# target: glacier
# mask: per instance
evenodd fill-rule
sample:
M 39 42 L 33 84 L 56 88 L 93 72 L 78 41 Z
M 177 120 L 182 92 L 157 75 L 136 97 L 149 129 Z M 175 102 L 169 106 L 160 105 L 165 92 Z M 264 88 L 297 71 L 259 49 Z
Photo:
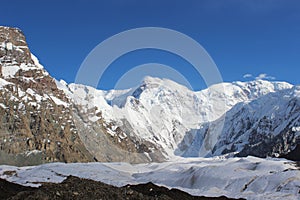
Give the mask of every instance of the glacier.
M 120 187 L 129 184 L 135 184 L 151 182 L 170 188 L 176 188 L 197 196 L 202 195 L 210 197 L 215 197 L 224 195 L 233 198 L 245 198 L 250 200 L 265 199 L 279 199 L 296 200 L 300 198 L 300 171 L 294 162 L 283 159 L 270 158 L 264 159 L 254 157 L 238 158 L 215 157 L 211 158 L 178 158 L 172 161 L 161 163 L 135 164 L 123 163 L 52 163 L 36 166 L 24 167 L 0 166 L 0 177 L 12 182 L 27 186 L 37 187 L 46 182 L 60 183 L 70 175 L 102 182 Z M 8 171 L 14 173 L 4 173 Z

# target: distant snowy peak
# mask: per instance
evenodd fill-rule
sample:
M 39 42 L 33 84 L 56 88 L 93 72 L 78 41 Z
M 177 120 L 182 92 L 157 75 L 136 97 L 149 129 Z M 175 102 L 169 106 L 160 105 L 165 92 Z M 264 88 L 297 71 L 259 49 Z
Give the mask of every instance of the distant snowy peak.
M 250 99 L 256 98 L 267 94 L 271 92 L 276 92 L 282 90 L 289 89 L 293 87 L 294 86 L 286 82 L 271 82 L 264 80 L 254 80 L 256 81 L 244 82 L 235 82 L 232 84 L 236 85 L 241 88 L 248 97 Z
M 215 98 L 231 100 L 232 99 L 237 99 L 238 102 L 248 100 L 254 99 L 269 93 L 291 88 L 294 85 L 284 82 L 271 82 L 262 80 L 258 80 L 249 82 L 244 82 L 222 83 L 214 85 L 206 89 L 199 91 L 194 92 L 190 90 L 184 86 L 177 83 L 171 80 L 167 79 L 162 79 L 154 77 L 146 76 L 140 85 L 134 88 L 125 90 L 112 90 L 106 91 L 102 90 L 98 90 L 89 86 L 78 84 L 71 84 L 67 85 L 64 81 L 57 82 L 57 86 L 64 91 L 69 92 L 75 93 L 79 92 L 83 95 L 88 93 L 90 97 L 93 93 L 97 96 L 101 96 L 110 104 L 114 101 L 119 102 L 123 100 L 125 104 L 127 98 L 130 96 L 140 100 L 143 99 L 148 99 L 148 100 L 152 97 L 158 97 L 162 99 L 170 94 L 184 96 L 196 95 L 199 99 L 217 97 Z
M 218 120 L 206 124 L 194 134 L 194 138 L 183 155 L 189 157 L 199 156 L 203 157 L 221 155 L 229 153 L 237 153 L 241 156 L 251 155 L 260 157 L 273 156 L 283 156 L 294 150 L 296 146 L 300 144 L 300 135 L 298 129 L 300 125 L 300 90 L 299 86 L 295 86 L 289 89 L 283 89 L 290 85 L 280 85 L 280 90 L 276 92 L 270 92 L 258 98 L 248 102 L 242 102 L 236 105 L 226 113 L 225 121 Z M 212 132 L 213 127 L 218 127 L 224 125 L 222 130 L 217 136 L 218 140 L 211 144 L 211 136 L 207 133 Z M 210 143 L 210 149 L 207 148 L 207 143 Z
M 254 80 L 256 81 L 244 82 L 239 82 L 241 81 L 230 83 L 226 83 L 226 82 L 213 85 L 207 89 L 199 92 L 202 93 L 217 93 L 222 97 L 235 97 L 244 96 L 245 98 L 252 99 L 265 95 L 271 92 L 275 92 L 286 89 L 290 89 L 294 86 L 290 84 L 285 82 L 273 82 L 262 80 Z

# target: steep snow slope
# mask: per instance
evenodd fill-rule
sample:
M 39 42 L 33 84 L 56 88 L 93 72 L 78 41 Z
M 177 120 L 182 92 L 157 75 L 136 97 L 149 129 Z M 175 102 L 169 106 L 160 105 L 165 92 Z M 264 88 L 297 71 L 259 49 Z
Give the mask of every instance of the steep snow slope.
M 243 102 L 234 106 L 231 110 L 226 113 L 225 125 L 222 131 L 218 137 L 218 142 L 214 147 L 212 152 L 206 150 L 205 146 L 209 136 L 209 132 L 213 132 L 213 127 L 217 127 L 224 123 L 223 121 L 217 120 L 213 122 L 205 124 L 202 129 L 197 130 L 194 139 L 188 149 L 184 154 L 184 156 L 203 156 L 220 155 L 232 152 L 240 152 L 239 156 L 252 155 L 261 157 L 270 156 L 277 156 L 286 154 L 294 148 L 296 147 L 300 140 L 299 125 L 300 127 L 300 86 L 295 86 L 292 88 L 270 93 L 250 102 Z
M 101 120 L 108 124 L 111 122 L 112 126 L 105 125 L 108 133 L 115 137 L 116 129 L 119 128 L 125 133 L 119 139 L 126 137 L 136 138 L 136 140 L 147 141 L 163 152 L 165 157 L 169 158 L 175 155 L 181 155 L 185 153 L 188 146 L 193 140 L 195 136 L 196 130 L 201 129 L 204 123 L 211 122 L 218 119 L 222 122 L 224 114 L 236 104 L 242 102 L 248 102 L 270 93 L 279 91 L 293 87 L 289 84 L 284 82 L 270 82 L 261 80 L 257 81 L 242 83 L 244 82 L 226 83 L 218 84 L 202 91 L 194 92 L 170 80 L 150 77 L 146 77 L 140 86 L 132 89 L 121 91 L 101 91 L 87 86 L 74 84 L 67 85 L 62 82 L 57 84 L 73 101 L 76 105 L 80 106 L 82 113 L 80 114 L 86 116 L 86 121 L 92 123 Z M 215 133 L 210 136 L 206 146 L 206 153 L 210 152 L 217 142 L 218 132 L 221 132 L 223 124 L 218 124 L 218 130 L 214 130 Z
M 170 162 L 133 165 L 126 163 L 76 163 L 72 164 L 54 163 L 31 167 L 24 167 L 20 168 L 9 166 L 0 166 L 0 177 L 12 182 L 18 183 L 24 185 L 38 186 L 42 182 L 62 182 L 67 176 L 71 175 L 100 181 L 118 186 L 123 186 L 127 184 L 145 183 L 150 181 L 154 183 L 174 188 L 178 188 L 194 195 L 217 196 L 224 195 L 228 197 L 254 199 L 300 199 L 300 172 L 295 165 L 295 163 L 282 159 L 261 159 L 253 157 L 241 158 L 218 158 L 216 157 L 207 159 L 203 158 L 187 159 L 180 159 Z

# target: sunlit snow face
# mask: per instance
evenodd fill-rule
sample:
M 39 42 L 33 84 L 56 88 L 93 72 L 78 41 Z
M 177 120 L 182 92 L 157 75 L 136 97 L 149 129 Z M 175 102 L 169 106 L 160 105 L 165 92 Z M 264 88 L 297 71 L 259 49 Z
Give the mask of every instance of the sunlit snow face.
M 140 84 L 147 77 L 154 77 L 162 79 L 168 79 L 180 84 L 186 87 L 191 90 L 193 90 L 193 88 L 186 77 L 182 75 L 179 71 L 167 65 L 158 63 L 146 63 L 148 64 L 144 64 L 136 66 L 131 69 L 121 76 L 116 83 L 114 89 L 117 90 L 122 90 L 130 88 L 133 88 Z
M 120 126 L 125 126 L 120 121 L 126 120 L 131 129 L 135 131 L 137 135 L 143 135 L 146 139 L 159 144 L 165 149 L 174 151 L 179 141 L 183 139 L 183 135 L 190 130 L 199 126 L 199 121 L 204 119 L 211 120 L 218 116 L 219 118 L 226 112 L 226 101 L 210 101 L 204 110 L 201 110 L 201 103 L 197 95 L 193 93 L 193 89 L 189 81 L 189 77 L 185 76 L 171 66 L 164 65 L 159 63 L 146 63 L 135 67 L 125 73 L 115 84 L 115 89 L 119 88 L 124 89 L 128 83 L 132 83 L 132 89 L 124 92 L 119 92 L 116 90 L 111 91 L 104 97 L 90 99 L 88 104 L 97 105 L 102 114 L 107 121 L 112 121 Z M 191 38 L 184 34 L 170 29 L 155 27 L 144 27 L 125 31 L 115 35 L 102 42 L 91 51 L 82 64 L 77 74 L 75 83 L 85 84 L 96 88 L 106 69 L 116 60 L 127 53 L 138 50 L 149 49 L 155 49 L 169 52 L 178 56 L 190 63 L 204 80 L 207 86 L 223 82 L 221 75 L 217 67 L 209 55 L 201 45 Z M 156 79 L 158 85 L 154 86 L 145 78 L 142 84 L 146 84 L 146 88 L 136 87 L 144 76 L 152 76 L 162 78 L 167 78 L 187 86 L 184 87 L 166 80 Z M 207 98 L 219 98 L 216 93 L 224 93 L 224 89 L 222 85 L 215 87 L 208 90 Z M 212 149 L 216 139 L 207 141 L 206 147 L 208 151 Z M 223 124 L 219 122 L 219 126 L 212 129 L 215 132 L 221 131 Z M 95 90 L 89 90 L 89 97 L 96 96 L 90 92 L 99 93 Z M 209 106 L 209 113 L 205 109 Z M 215 117 L 210 113 L 217 113 Z M 201 113 L 207 113 L 202 117 Z M 112 130 L 109 132 L 116 132 Z

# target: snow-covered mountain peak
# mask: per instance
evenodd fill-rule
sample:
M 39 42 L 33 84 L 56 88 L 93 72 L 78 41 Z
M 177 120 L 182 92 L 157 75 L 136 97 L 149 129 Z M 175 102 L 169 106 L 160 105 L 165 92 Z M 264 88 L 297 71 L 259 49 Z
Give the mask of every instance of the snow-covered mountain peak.
M 245 93 L 249 95 L 251 94 L 250 98 L 256 98 L 260 96 L 265 95 L 271 92 L 274 92 L 286 89 L 289 89 L 293 87 L 294 86 L 286 82 L 272 82 L 265 80 L 253 80 L 255 81 L 245 82 L 235 82 L 232 84 L 239 86 Z
M 72 84 L 68 85 L 60 84 L 63 90 L 68 90 L 67 93 L 76 105 L 80 106 L 81 111 L 85 112 L 84 116 L 91 124 L 101 120 L 108 124 L 112 123 L 114 128 L 108 128 L 109 135 L 118 136 L 116 126 L 125 132 L 129 138 L 138 138 L 142 141 L 147 141 L 161 149 L 160 151 L 165 152 L 165 156 L 181 155 L 185 150 L 185 144 L 190 144 L 195 136 L 193 132 L 203 126 L 203 124 L 210 123 L 216 120 L 222 121 L 221 116 L 225 117 L 226 112 L 233 108 L 237 104 L 243 102 L 250 102 L 258 98 L 267 94 L 291 88 L 292 85 L 282 82 L 272 82 L 259 80 L 248 82 L 220 83 L 203 90 L 195 92 L 173 81 L 167 79 L 163 79 L 147 76 L 138 87 L 126 90 L 115 90 L 105 91 L 82 85 Z M 212 126 L 211 131 L 216 132 L 213 137 L 206 133 L 206 148 L 203 152 L 203 156 L 212 151 L 218 139 L 218 135 L 221 134 L 222 125 L 218 124 L 218 126 Z M 109 127 L 109 125 L 104 126 Z
M 158 87 L 163 87 L 175 89 L 182 90 L 188 90 L 187 87 L 184 86 L 170 79 L 164 78 L 160 78 L 148 76 L 145 76 L 142 82 L 141 86 L 146 86 L 150 88 L 153 87 L 153 88 Z
M 163 81 L 162 79 L 155 77 L 147 76 L 146 75 L 142 81 L 142 85 L 147 84 L 145 85 L 150 85 L 155 84 L 153 85 L 157 84 L 158 85 L 162 83 Z
M 163 79 L 155 77 L 146 76 L 138 87 L 134 88 L 133 88 L 131 93 L 127 93 L 137 99 L 148 98 L 155 98 L 160 95 L 161 99 L 164 95 L 173 94 L 184 94 L 192 92 L 188 89 L 188 88 L 169 79 Z

